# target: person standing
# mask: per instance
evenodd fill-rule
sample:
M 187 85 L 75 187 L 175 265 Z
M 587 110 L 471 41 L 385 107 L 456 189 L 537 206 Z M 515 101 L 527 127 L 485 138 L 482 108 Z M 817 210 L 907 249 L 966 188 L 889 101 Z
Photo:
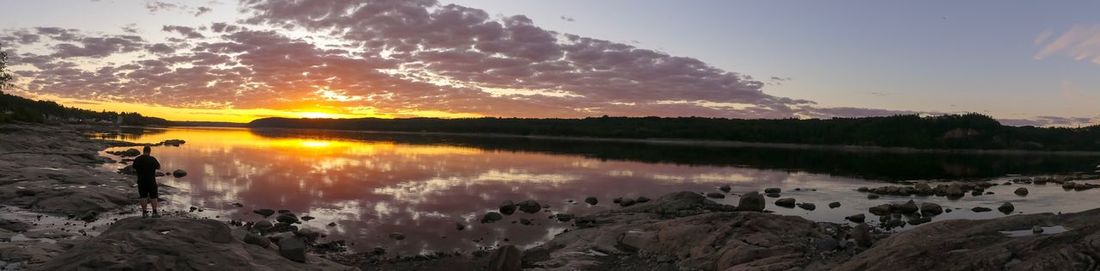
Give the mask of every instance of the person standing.
M 133 167 L 136 172 L 139 197 L 139 202 L 141 206 L 143 218 L 149 215 L 146 205 L 152 205 L 152 217 L 159 217 L 158 208 L 158 199 L 159 197 L 158 186 L 155 179 L 157 170 L 161 168 L 157 159 L 151 156 L 151 147 L 146 145 L 143 149 L 143 154 L 135 158 L 133 162 Z

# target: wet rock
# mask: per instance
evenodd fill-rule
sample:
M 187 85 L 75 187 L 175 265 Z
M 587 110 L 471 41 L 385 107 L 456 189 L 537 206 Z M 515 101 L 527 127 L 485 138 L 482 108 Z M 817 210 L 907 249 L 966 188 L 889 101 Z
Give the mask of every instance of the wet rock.
M 497 212 L 488 212 L 480 219 L 481 223 L 493 223 L 503 219 L 503 215 Z
M 242 241 L 248 244 L 250 244 L 265 248 L 269 247 L 271 244 L 270 240 L 262 237 L 257 234 L 249 232 L 245 234 Z
M 987 212 L 992 211 L 992 209 L 984 207 L 975 207 L 971 209 L 974 212 Z
M 871 190 L 867 187 L 860 187 L 855 191 L 862 192 L 868 192 Z
M 781 207 L 791 208 L 795 207 L 797 201 L 793 198 L 784 198 L 775 201 L 774 204 Z
M 590 196 L 585 198 L 584 202 L 590 205 L 597 205 L 599 201 L 598 200 L 596 197 Z
M 948 186 L 946 190 L 946 196 L 953 198 L 959 198 L 964 196 L 965 192 L 963 191 L 961 186 L 957 184 L 953 184 L 949 186 Z
M 651 201 L 651 199 L 647 197 L 643 196 L 639 196 L 635 201 L 638 203 L 643 203 Z
M 870 247 L 873 243 L 870 228 L 867 224 L 860 223 L 860 224 L 855 226 L 852 230 L 851 235 L 856 244 L 862 247 Z
M 302 216 L 300 219 L 303 221 L 310 221 L 316 218 L 308 215 L 305 216 Z
M 187 176 L 188 173 L 184 170 L 180 169 L 178 169 L 172 172 L 172 176 L 176 178 L 181 178 Z
M 845 217 L 846 220 L 857 223 L 864 223 L 866 218 L 864 214 L 855 214 L 857 215 L 853 215 Z
M 781 194 L 777 193 L 767 193 L 766 196 L 772 198 L 777 198 L 781 196 Z
M 749 192 L 741 197 L 737 207 L 739 211 L 750 211 L 759 212 L 764 210 L 766 205 L 765 200 L 763 196 L 756 192 Z
M 263 231 L 267 231 L 273 228 L 274 226 L 270 221 L 262 220 L 261 221 L 257 221 L 253 226 L 253 228 Z
M 802 202 L 804 203 L 798 203 L 797 206 L 803 209 L 812 211 L 816 209 L 816 205 L 812 203 Z
M 277 213 L 282 214 L 291 213 L 291 211 L 289 210 L 283 209 L 279 209 L 281 210 L 277 210 Z
M 840 202 L 832 202 L 828 204 L 828 207 L 832 209 L 838 208 L 842 205 L 841 204 Z
M 915 213 L 919 211 L 919 207 L 917 205 L 913 200 L 909 200 L 909 201 L 896 207 L 897 211 L 898 211 L 904 214 L 910 214 Z
M 881 216 L 884 216 L 890 214 L 893 208 L 890 204 L 883 204 L 875 206 L 869 208 L 868 211 L 873 214 Z
M 307 243 L 312 244 L 316 242 L 322 235 L 320 231 L 316 229 L 308 227 L 304 227 L 294 232 L 294 235 L 302 239 Z
M 628 207 L 633 205 L 636 203 L 634 199 L 628 198 L 623 198 L 625 199 L 621 199 L 618 204 L 622 207 Z
M 107 153 L 114 155 L 116 155 L 122 157 L 135 157 L 141 155 L 141 151 L 134 148 L 132 148 L 122 151 L 107 151 Z
M 521 202 L 516 205 L 520 211 L 531 214 L 539 212 L 542 208 L 542 205 L 537 202 L 538 201 L 532 200 L 526 200 Z
M 497 249 L 493 253 L 490 257 L 488 271 L 522 271 L 522 266 L 523 252 L 513 245 L 508 245 Z
M 517 207 L 515 203 L 510 200 L 506 200 L 500 204 L 498 209 L 501 214 L 507 215 L 511 215 L 516 211 Z
M 934 193 L 933 189 L 932 188 L 929 184 L 925 183 L 918 183 L 914 185 L 914 190 L 915 190 L 917 194 L 924 195 L 930 195 Z
M 929 202 L 923 202 L 925 203 L 921 203 L 920 208 L 922 215 L 928 216 L 930 215 L 934 216 L 943 213 L 943 208 L 939 205 L 935 203 Z
M 998 211 L 1006 215 L 1012 213 L 1014 210 L 1014 206 L 1013 204 L 1009 202 L 1005 202 L 1005 203 L 998 207 Z
M 622 197 L 618 197 L 613 199 L 613 203 L 618 204 L 620 204 L 623 198 Z
M 721 199 L 725 198 L 725 195 L 721 193 L 715 192 L 711 192 L 706 194 L 706 197 L 716 199 Z
M 265 217 L 265 218 L 270 216 L 274 214 L 275 212 L 274 210 L 270 209 L 259 209 L 252 211 L 256 214 L 258 214 Z
M 729 185 L 723 185 L 718 188 L 721 192 L 727 193 L 731 191 L 731 186 Z
M 178 139 L 171 139 L 163 141 L 159 143 L 157 144 L 159 145 L 172 146 L 177 147 L 185 143 L 186 141 Z
M 396 240 L 400 241 L 405 239 L 406 237 L 402 233 L 398 233 L 394 232 L 396 233 L 391 233 L 388 235 L 390 239 Z
M 1027 196 L 1029 192 L 1027 188 L 1023 187 L 1020 187 L 1014 191 L 1015 194 L 1019 196 Z
M 283 214 L 279 214 L 276 218 L 276 221 L 289 224 L 293 224 L 299 221 L 299 220 L 294 214 L 290 213 L 281 213 Z
M 279 250 L 278 250 L 279 254 L 285 258 L 297 262 L 306 262 L 306 243 L 302 240 L 298 238 L 283 238 L 278 241 Z
M 89 223 L 93 222 L 97 220 L 98 220 L 99 213 L 94 211 L 88 211 L 81 215 L 79 219 L 84 222 Z
M 765 188 L 764 193 L 777 193 L 775 194 L 781 193 L 781 190 L 782 189 L 773 187 L 774 188 Z

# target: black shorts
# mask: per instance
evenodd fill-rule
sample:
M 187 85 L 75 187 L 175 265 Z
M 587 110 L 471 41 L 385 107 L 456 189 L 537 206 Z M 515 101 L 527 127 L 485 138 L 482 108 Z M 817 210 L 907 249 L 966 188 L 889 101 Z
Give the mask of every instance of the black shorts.
M 159 197 L 158 186 L 155 182 L 143 183 L 145 182 L 139 182 L 138 185 L 139 198 L 144 199 L 156 199 Z

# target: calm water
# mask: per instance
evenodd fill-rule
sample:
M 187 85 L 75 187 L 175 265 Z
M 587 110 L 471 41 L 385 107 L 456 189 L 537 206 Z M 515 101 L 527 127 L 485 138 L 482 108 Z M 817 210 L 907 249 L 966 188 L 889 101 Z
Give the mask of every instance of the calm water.
M 820 221 L 843 222 L 843 216 L 866 212 L 869 206 L 907 200 L 911 197 L 883 197 L 874 201 L 853 190 L 861 186 L 873 187 L 906 180 L 1005 180 L 1017 174 L 1036 175 L 1096 171 L 1100 156 L 1066 156 L 1027 154 L 1001 155 L 855 152 L 796 149 L 712 148 L 618 143 L 447 136 L 205 128 L 175 128 L 128 131 L 120 139 L 149 143 L 181 138 L 188 142 L 180 147 L 154 147 L 154 153 L 166 170 L 183 169 L 190 173 L 186 178 L 161 178 L 159 182 L 179 189 L 170 192 L 168 209 L 185 210 L 191 206 L 207 209 L 205 215 L 249 221 L 261 219 L 250 211 L 257 208 L 286 209 L 318 218 L 303 224 L 328 233 L 330 240 L 345 239 L 354 243 L 353 249 L 383 248 L 404 255 L 437 251 L 467 250 L 504 243 L 532 246 L 570 226 L 547 217 L 554 213 L 581 214 L 613 208 L 612 198 L 646 196 L 652 198 L 674 191 L 713 192 L 720 185 L 731 185 L 733 192 L 721 202 L 736 204 L 737 194 L 769 187 L 782 187 L 784 196 L 818 204 L 817 211 L 783 208 L 768 204 L 768 210 Z M 1053 185 L 1027 185 L 1032 194 L 1024 198 L 1011 194 L 1018 185 L 992 187 L 996 194 L 950 201 L 940 197 L 914 197 L 918 202 L 933 201 L 958 210 L 935 219 L 998 217 L 1000 212 L 973 213 L 968 210 L 976 206 L 995 208 L 1004 202 L 1013 202 L 1021 213 L 1078 211 L 1100 207 L 1094 200 L 1100 191 L 1067 192 Z M 550 205 L 552 213 L 516 214 L 494 224 L 480 224 L 479 218 L 505 200 L 519 201 L 531 198 Z M 597 196 L 602 203 L 591 207 L 581 202 L 587 196 Z M 408 236 L 404 241 L 391 240 L 387 235 L 397 232 Z M 529 226 L 511 223 L 523 217 L 536 222 Z M 844 204 L 833 210 L 824 205 L 835 200 Z M 456 230 L 455 222 L 469 225 L 465 231 Z M 244 208 L 230 206 L 238 201 Z

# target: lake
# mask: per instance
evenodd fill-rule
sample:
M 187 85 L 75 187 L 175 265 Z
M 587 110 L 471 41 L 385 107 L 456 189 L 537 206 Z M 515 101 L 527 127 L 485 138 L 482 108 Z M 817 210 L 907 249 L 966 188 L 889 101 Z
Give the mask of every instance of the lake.
M 728 184 L 733 189 L 719 202 L 736 205 L 739 194 L 769 187 L 781 187 L 783 196 L 818 205 L 815 211 L 775 206 L 769 197 L 767 210 L 822 221 L 845 223 L 844 216 L 867 212 L 868 207 L 890 202 L 933 201 L 956 211 L 938 216 L 934 220 L 961 218 L 991 218 L 1005 215 L 997 212 L 974 213 L 969 210 L 979 205 L 995 209 L 1006 201 L 1016 205 L 1016 213 L 1073 212 L 1100 207 L 1095 200 L 1100 190 L 1066 191 L 1057 185 L 997 185 L 987 190 L 995 194 L 951 200 L 942 197 L 886 196 L 873 200 L 855 189 L 916 180 L 1003 182 L 1023 176 L 1093 173 L 1100 162 L 1099 155 L 1082 154 L 905 152 L 738 147 L 712 147 L 595 141 L 419 134 L 370 133 L 296 130 L 254 130 L 239 128 L 172 128 L 164 129 L 125 129 L 112 138 L 151 144 L 172 138 L 188 141 L 180 147 L 154 147 L 153 153 L 167 173 L 180 168 L 190 172 L 185 178 L 163 177 L 158 181 L 175 189 L 166 189 L 167 209 L 186 210 L 192 206 L 204 209 L 202 216 L 251 221 L 262 219 L 251 211 L 258 208 L 283 209 L 317 218 L 302 224 L 325 232 L 328 240 L 348 240 L 353 249 L 362 251 L 380 247 L 399 255 L 439 252 L 466 251 L 501 244 L 533 246 L 569 228 L 571 223 L 548 218 L 554 213 L 582 214 L 617 208 L 612 198 L 643 196 L 653 198 L 675 191 L 718 192 L 717 187 Z M 548 205 L 550 211 L 533 214 L 518 212 L 497 223 L 481 224 L 479 218 L 506 200 L 517 202 L 529 199 Z M 1021 186 L 1032 192 L 1024 198 L 1011 192 Z M 582 201 L 589 196 L 599 197 L 600 203 L 592 207 Z M 405 240 L 390 239 L 391 232 L 405 235 Z M 840 208 L 827 208 L 827 202 L 841 202 Z M 517 223 L 521 218 L 534 222 L 530 226 Z M 456 230 L 456 222 L 467 226 L 465 230 Z

